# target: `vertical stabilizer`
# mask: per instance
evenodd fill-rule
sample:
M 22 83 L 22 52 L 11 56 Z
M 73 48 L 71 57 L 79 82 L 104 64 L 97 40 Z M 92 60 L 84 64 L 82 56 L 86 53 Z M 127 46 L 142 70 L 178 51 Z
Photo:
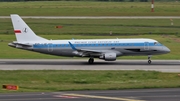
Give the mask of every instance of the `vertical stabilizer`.
M 37 36 L 26 23 L 22 20 L 20 16 L 16 14 L 12 14 L 10 15 L 11 17 L 12 22 L 14 29 L 14 31 L 16 36 L 17 42 L 24 42 L 39 41 L 47 41 L 47 39 Z

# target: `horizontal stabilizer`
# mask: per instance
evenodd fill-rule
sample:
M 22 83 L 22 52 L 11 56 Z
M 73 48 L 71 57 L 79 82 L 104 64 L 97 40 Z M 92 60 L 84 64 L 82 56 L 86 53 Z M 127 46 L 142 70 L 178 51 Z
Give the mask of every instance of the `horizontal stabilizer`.
M 25 47 L 24 48 L 32 47 L 32 45 L 28 44 L 19 43 L 15 42 L 11 43 L 8 43 L 9 46 L 19 48 Z

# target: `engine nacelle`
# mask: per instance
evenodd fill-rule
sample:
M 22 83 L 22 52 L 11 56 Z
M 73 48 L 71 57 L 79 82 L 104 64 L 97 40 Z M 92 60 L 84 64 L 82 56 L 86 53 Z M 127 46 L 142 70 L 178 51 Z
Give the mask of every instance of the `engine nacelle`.
M 99 58 L 104 60 L 107 61 L 115 61 L 116 59 L 116 53 L 106 53 L 101 56 Z

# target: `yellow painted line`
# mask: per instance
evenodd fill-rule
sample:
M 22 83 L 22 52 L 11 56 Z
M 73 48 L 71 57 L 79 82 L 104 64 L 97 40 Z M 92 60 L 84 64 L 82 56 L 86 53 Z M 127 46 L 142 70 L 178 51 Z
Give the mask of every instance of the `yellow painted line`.
M 93 98 L 105 99 L 110 100 L 115 100 L 128 101 L 145 101 L 143 100 L 139 100 L 131 99 L 123 98 L 113 97 L 99 96 L 88 95 L 76 94 L 65 94 L 63 95 L 72 96 L 80 97 Z

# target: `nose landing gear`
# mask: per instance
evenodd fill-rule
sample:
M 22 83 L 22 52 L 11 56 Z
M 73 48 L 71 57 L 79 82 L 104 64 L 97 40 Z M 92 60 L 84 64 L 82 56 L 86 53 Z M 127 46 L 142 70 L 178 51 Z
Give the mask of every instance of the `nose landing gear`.
M 148 55 L 148 64 L 151 64 L 151 55 Z

